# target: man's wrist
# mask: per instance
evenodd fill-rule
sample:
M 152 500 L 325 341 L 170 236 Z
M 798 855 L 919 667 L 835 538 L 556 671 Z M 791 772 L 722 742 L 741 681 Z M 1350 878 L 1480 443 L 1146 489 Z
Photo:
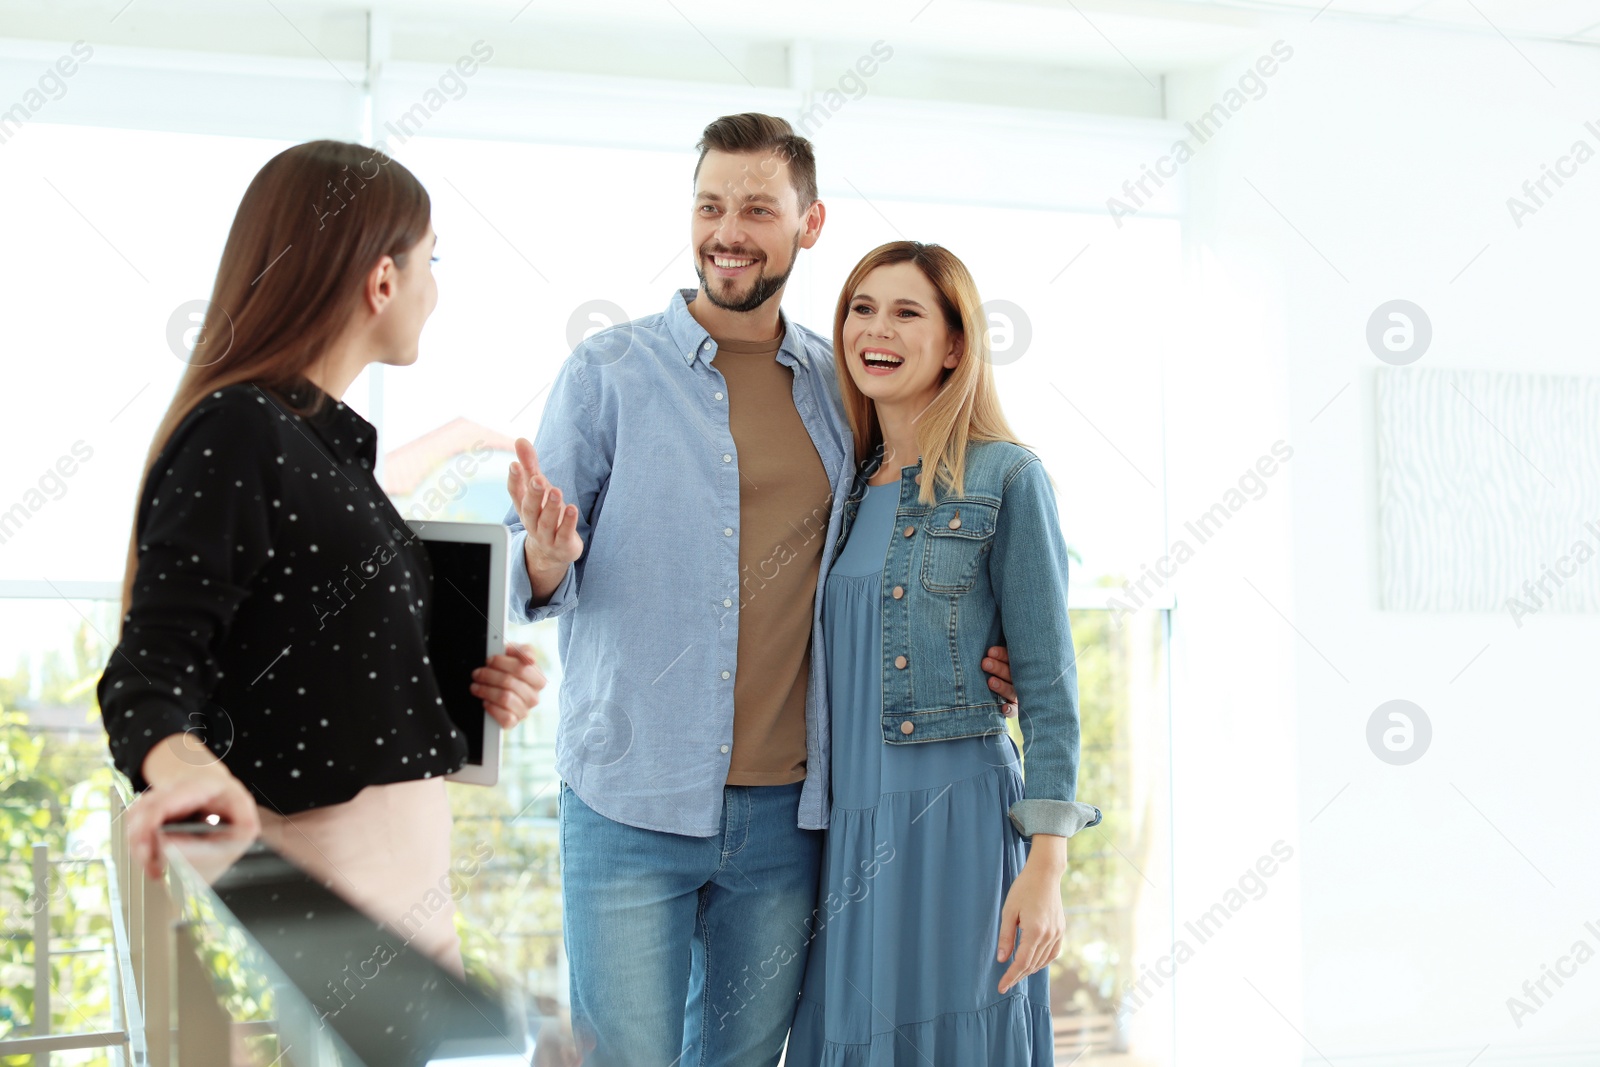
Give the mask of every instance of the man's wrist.
M 536 606 L 545 604 L 549 601 L 565 577 L 570 564 L 543 564 L 534 557 L 530 549 L 525 548 L 524 560 L 532 591 L 532 598 Z

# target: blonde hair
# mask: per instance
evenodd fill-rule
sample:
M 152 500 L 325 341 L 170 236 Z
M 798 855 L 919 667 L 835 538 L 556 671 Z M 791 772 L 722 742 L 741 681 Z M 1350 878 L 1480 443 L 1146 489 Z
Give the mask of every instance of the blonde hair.
M 917 418 L 916 441 L 924 464 L 922 472 L 936 471 L 936 476 L 920 478 L 919 502 L 933 504 L 935 484 L 962 493 L 966 450 L 970 442 L 999 441 L 1022 444 L 1007 422 L 999 401 L 990 356 L 988 323 L 975 282 L 961 260 L 940 245 L 896 240 L 873 249 L 852 269 L 842 289 L 836 310 L 833 335 L 836 369 L 843 405 L 855 439 L 857 468 L 869 461 L 884 441 L 874 402 L 858 389 L 849 371 L 842 330 L 856 291 L 869 273 L 880 266 L 912 262 L 934 287 L 948 330 L 960 340 L 958 365 L 944 371 L 936 398 Z

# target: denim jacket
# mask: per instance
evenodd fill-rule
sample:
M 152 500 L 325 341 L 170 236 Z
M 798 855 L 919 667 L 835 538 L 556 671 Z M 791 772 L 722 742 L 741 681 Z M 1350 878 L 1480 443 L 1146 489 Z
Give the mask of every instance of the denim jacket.
M 1074 800 L 1080 747 L 1075 654 L 1067 613 L 1067 557 L 1054 491 L 1036 454 L 1007 442 L 977 442 L 967 448 L 963 490 L 958 496 L 937 485 L 932 506 L 918 502 L 921 463 L 902 468 L 895 528 L 887 551 L 882 592 L 882 730 L 885 744 L 907 744 L 1007 733 L 1002 703 L 989 688 L 981 660 L 989 646 L 1006 645 L 1019 701 L 1025 768 L 1025 797 L 1007 813 L 1012 824 L 1026 838 L 1037 832 L 1067 836 L 1102 822 L 1099 808 Z M 850 531 L 876 460 L 858 472 L 846 505 L 834 557 Z

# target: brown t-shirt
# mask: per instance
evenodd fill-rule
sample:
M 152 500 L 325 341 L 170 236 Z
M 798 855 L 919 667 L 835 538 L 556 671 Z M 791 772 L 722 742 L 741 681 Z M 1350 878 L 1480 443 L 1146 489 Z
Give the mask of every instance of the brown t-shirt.
M 803 781 L 807 772 L 805 709 L 813 607 L 831 505 L 831 490 L 821 459 L 794 406 L 792 370 L 776 361 L 782 335 L 765 342 L 718 341 L 713 365 L 726 379 L 730 423 L 740 480 L 740 585 L 733 738 L 727 785 L 780 785 Z

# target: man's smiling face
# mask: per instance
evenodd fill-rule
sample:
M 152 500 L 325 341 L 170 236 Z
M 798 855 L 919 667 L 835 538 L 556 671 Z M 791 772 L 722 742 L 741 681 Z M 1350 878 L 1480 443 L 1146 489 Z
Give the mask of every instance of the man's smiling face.
M 806 220 L 787 164 L 777 152 L 730 153 L 712 150 L 704 155 L 696 179 L 691 245 L 695 250 L 695 265 L 702 289 L 715 306 L 733 312 L 751 312 L 781 291 L 795 265 L 800 247 L 809 247 L 815 237 L 803 241 Z

